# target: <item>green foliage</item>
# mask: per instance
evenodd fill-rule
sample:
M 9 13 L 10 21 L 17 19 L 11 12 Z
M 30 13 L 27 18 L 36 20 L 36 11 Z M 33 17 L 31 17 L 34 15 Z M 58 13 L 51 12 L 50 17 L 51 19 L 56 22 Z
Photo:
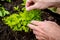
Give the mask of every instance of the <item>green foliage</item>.
M 7 10 L 6 11 L 4 7 L 0 7 L 0 16 L 2 17 L 6 15 L 6 14 L 10 14 L 9 13 Z
M 27 26 L 28 22 L 29 24 L 31 20 L 41 20 L 41 16 L 40 18 L 41 14 L 41 11 L 39 10 L 33 10 L 29 11 L 29 12 L 25 10 L 24 12 L 19 12 L 19 14 L 12 14 L 11 16 L 7 17 L 6 17 L 3 19 L 5 23 L 9 25 L 10 27 L 11 28 L 16 31 L 20 31 L 24 30 L 26 32 L 30 31 L 29 30 L 29 28 Z
M 25 6 L 26 2 L 26 0 L 24 0 L 22 1 L 25 2 L 20 5 Z
M 16 11 L 20 11 L 19 6 L 15 6 L 14 9 Z

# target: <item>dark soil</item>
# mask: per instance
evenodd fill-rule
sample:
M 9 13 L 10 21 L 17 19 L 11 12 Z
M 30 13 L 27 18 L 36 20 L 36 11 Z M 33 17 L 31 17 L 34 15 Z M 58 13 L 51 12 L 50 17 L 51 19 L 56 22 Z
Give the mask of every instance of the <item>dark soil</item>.
M 28 33 L 17 31 L 12 31 L 7 25 L 0 23 L 0 40 L 36 40 L 35 36 L 34 36 L 33 32 L 28 32 Z
M 30 32 L 26 33 L 23 31 L 24 32 L 17 31 L 13 31 L 9 28 L 10 27 L 2 22 L 2 17 L 0 17 L 0 40 L 36 40 L 35 35 L 34 36 L 33 32 Z M 11 12 L 11 14 L 10 15 L 15 12 L 16 12 L 18 11 L 14 11 L 13 7 L 19 5 L 20 10 L 22 6 L 20 5 L 22 2 L 22 0 L 16 0 L 11 3 L 5 2 L 0 2 L 0 3 L 4 4 L 3 5 L 6 9 L 7 10 Z M 60 21 L 59 21 L 56 19 L 49 13 L 44 12 L 44 14 L 43 12 L 41 18 L 42 16 L 42 20 L 47 20 L 57 22 L 55 23 L 60 24 Z M 9 15 L 8 14 L 8 16 L 9 16 Z

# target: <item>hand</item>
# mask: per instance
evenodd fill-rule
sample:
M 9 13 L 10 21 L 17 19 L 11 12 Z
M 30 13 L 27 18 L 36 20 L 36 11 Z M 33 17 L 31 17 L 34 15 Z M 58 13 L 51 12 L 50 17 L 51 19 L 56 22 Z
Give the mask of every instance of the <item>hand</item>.
M 55 6 L 60 3 L 60 0 L 27 0 L 26 3 L 26 10 L 29 10 L 27 11 L 34 9 L 44 9 L 50 7 Z
M 29 23 L 28 25 L 33 31 L 33 32 L 38 40 L 60 40 L 60 29 L 59 24 L 58 26 L 55 22 L 47 21 L 39 22 L 41 21 L 32 21 L 30 25 Z

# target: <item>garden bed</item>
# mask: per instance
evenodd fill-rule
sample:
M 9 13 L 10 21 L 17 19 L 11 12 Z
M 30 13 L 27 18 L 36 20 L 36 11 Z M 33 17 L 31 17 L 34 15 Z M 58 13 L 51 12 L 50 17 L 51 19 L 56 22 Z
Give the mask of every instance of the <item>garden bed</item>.
M 3 17 L 0 17 L 0 40 L 37 40 L 35 37 L 35 36 L 32 31 L 27 32 L 21 31 L 13 31 L 9 26 L 5 24 L 2 20 L 4 17 L 7 17 L 13 14 L 18 12 L 19 11 L 15 11 L 13 8 L 13 7 L 18 5 L 20 9 L 23 7 L 20 5 L 23 1 L 21 0 L 14 0 L 10 3 L 8 2 L 3 1 L 5 2 L 1 1 L 3 2 L 0 1 L 0 5 L 1 3 L 5 8 L 7 10 L 11 13 Z M 60 25 L 60 20 L 58 20 L 55 18 L 53 17 L 55 16 L 51 16 L 53 15 L 47 12 L 43 12 L 41 15 L 42 21 L 47 20 L 49 21 L 53 21 Z M 21 11 L 22 11 L 23 10 L 21 10 Z

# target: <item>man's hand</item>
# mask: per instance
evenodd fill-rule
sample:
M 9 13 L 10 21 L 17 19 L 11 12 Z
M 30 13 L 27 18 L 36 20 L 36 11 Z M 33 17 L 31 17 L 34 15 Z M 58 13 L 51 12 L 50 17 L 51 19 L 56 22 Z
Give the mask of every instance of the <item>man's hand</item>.
M 43 9 L 54 6 L 58 6 L 60 5 L 56 5 L 60 3 L 60 0 L 27 0 L 26 3 L 26 10 L 29 10 L 27 11 L 34 9 Z
M 29 23 L 28 25 L 33 31 L 33 32 L 38 40 L 60 40 L 60 29 L 59 24 L 58 26 L 55 22 L 47 21 L 39 22 L 41 21 L 32 21 L 30 25 Z

